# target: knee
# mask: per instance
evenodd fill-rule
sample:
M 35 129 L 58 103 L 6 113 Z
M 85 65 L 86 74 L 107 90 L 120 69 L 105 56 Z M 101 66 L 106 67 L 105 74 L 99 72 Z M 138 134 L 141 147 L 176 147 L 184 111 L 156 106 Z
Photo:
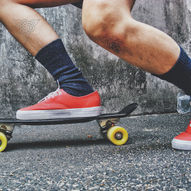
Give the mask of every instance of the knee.
M 112 6 L 109 1 L 105 0 L 101 1 L 97 0 L 95 0 L 93 6 L 91 5 L 90 0 L 88 3 L 84 2 L 83 10 L 82 15 L 82 24 L 85 31 L 90 38 L 92 37 L 93 38 L 103 35 L 103 33 L 109 32 L 113 30 L 113 29 L 120 19 L 119 17 L 117 18 Z
M 82 24 L 85 31 L 88 36 L 94 41 L 101 41 L 109 39 L 112 41 L 121 41 L 125 38 L 126 38 L 129 33 L 133 32 L 135 28 L 134 25 L 134 21 L 131 16 L 130 11 L 128 9 L 118 5 L 119 3 L 115 4 L 114 1 L 102 0 L 95 0 L 93 5 L 91 5 L 91 1 L 87 0 L 87 4 L 85 0 L 85 2 L 83 7 L 82 20 Z

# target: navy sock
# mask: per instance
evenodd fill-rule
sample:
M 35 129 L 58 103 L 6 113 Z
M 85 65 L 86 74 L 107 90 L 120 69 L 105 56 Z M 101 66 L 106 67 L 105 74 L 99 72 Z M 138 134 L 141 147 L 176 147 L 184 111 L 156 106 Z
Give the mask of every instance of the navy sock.
M 184 50 L 180 47 L 180 55 L 176 63 L 172 69 L 168 72 L 162 75 L 157 75 L 153 74 L 153 75 L 158 77 L 163 80 L 170 82 L 178 87 L 183 90 L 186 94 L 191 95 L 191 60 Z
M 66 51 L 62 42 L 61 39 L 57 39 L 40 50 L 36 56 L 36 58 L 50 73 L 53 76 L 55 80 L 57 80 L 61 88 L 68 93 L 74 96 L 83 96 L 91 93 L 94 91 L 82 74 L 78 69 L 73 63 Z

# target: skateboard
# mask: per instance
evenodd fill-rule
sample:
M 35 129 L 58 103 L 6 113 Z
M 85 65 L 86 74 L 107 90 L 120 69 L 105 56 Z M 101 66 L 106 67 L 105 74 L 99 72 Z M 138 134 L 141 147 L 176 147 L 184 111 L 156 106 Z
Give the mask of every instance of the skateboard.
M 102 135 L 115 145 L 122 145 L 126 143 L 128 139 L 128 134 L 125 128 L 115 125 L 119 122 L 120 118 L 122 118 L 126 117 L 136 109 L 138 105 L 136 103 L 132 103 L 124 108 L 120 111 L 116 113 L 110 113 L 102 114 L 98 116 L 94 117 L 89 117 L 71 118 L 57 119 L 29 120 L 25 120 L 0 118 L 0 152 L 4 151 L 6 149 L 8 142 L 12 137 L 13 130 L 15 125 L 32 125 L 36 126 L 43 125 L 48 125 L 69 124 L 80 123 L 89 122 L 95 120 L 96 120 L 100 128 L 100 131 Z

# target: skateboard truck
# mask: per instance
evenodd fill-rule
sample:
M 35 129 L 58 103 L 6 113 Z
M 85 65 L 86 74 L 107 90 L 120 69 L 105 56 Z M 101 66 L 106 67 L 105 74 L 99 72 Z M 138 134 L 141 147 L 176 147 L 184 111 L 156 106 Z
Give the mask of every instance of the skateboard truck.
M 116 126 L 114 125 L 120 121 L 120 119 L 118 118 L 114 118 L 112 119 L 98 120 L 97 121 L 100 127 L 101 134 L 104 136 L 108 135 L 107 134 L 107 132 L 111 127 Z
M 9 141 L 12 137 L 12 133 L 14 129 L 14 126 L 11 126 L 7 124 L 0 124 L 0 132 L 4 133 L 6 136 L 8 140 Z

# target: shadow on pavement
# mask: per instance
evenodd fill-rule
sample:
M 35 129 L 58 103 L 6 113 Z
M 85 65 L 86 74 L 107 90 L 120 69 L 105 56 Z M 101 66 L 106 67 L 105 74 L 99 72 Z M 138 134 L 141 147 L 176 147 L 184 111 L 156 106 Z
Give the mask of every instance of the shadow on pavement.
M 33 149 L 35 149 L 33 150 L 41 148 L 48 149 L 70 147 L 76 147 L 93 145 L 97 145 L 104 144 L 102 145 L 109 144 L 110 144 L 108 140 L 103 139 L 99 139 L 97 140 L 70 140 L 60 141 L 62 140 L 56 141 L 43 141 L 31 142 L 13 143 L 9 143 L 7 148 L 6 151 L 18 150 Z

